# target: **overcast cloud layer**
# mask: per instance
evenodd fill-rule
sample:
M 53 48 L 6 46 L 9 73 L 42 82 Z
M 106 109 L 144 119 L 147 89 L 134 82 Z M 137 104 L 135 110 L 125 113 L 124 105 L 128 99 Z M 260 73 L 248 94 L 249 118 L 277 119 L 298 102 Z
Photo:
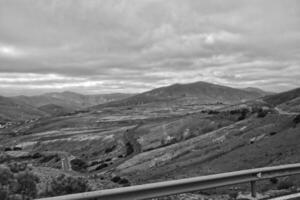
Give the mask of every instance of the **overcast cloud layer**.
M 294 0 L 199 0 L 0 0 L 0 95 L 37 94 L 45 92 L 70 90 L 85 93 L 139 92 L 169 84 L 204 81 L 236 87 L 257 87 L 272 91 L 282 91 L 300 86 L 300 0 Z

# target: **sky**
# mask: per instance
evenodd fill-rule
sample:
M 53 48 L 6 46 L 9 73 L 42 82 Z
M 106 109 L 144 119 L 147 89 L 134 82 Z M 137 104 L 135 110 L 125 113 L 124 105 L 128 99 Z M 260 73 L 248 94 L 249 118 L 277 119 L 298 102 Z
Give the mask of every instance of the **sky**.
M 47 92 L 62 91 L 72 91 L 89 94 L 112 93 L 118 92 L 131 93 L 143 92 L 151 89 L 176 83 L 186 83 L 204 81 L 234 87 L 258 87 L 265 90 L 278 92 L 300 87 L 300 0 L 167 0 L 0 0 L 0 95 L 6 96 L 19 95 L 35 95 Z

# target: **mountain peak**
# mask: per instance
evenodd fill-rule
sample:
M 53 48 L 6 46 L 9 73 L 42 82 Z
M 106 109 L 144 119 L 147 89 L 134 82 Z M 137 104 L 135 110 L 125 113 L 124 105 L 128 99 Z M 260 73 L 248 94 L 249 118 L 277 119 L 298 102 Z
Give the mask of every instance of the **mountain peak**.
M 228 87 L 206 82 L 201 81 L 197 82 L 184 84 L 174 84 L 172 85 L 154 89 L 117 102 L 113 102 L 109 105 L 135 105 L 151 103 L 157 102 L 161 102 L 168 103 L 168 102 L 179 103 L 212 104 L 222 102 L 222 103 L 231 104 L 239 102 L 246 100 L 254 99 L 263 96 L 259 92 L 247 91 L 240 89 Z

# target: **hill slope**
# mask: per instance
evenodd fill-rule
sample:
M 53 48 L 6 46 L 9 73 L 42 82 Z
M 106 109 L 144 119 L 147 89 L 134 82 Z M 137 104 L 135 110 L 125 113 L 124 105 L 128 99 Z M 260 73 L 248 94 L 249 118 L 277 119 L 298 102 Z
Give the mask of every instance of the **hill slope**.
M 274 94 L 274 93 L 262 90 L 258 88 L 250 87 L 246 87 L 248 88 L 243 88 L 243 90 L 251 92 L 255 92 L 261 95 L 261 96 L 265 96 L 269 95 Z
M 38 108 L 40 110 L 51 115 L 52 116 L 56 116 L 63 115 L 69 113 L 70 113 L 74 110 L 70 110 L 61 106 L 60 106 L 53 104 L 46 104 L 48 105 L 44 105 Z
M 126 98 L 132 95 L 128 94 L 123 94 L 119 93 L 113 94 L 91 95 L 84 95 L 72 92 L 65 91 L 67 92 L 57 93 L 48 93 L 43 95 L 35 96 L 20 96 L 14 97 L 14 99 L 33 106 L 38 108 L 39 107 L 49 105 L 54 105 L 59 106 L 67 110 L 72 111 L 100 104 L 118 100 Z
M 262 99 L 269 104 L 270 104 L 275 107 L 281 108 L 283 110 L 291 112 L 300 112 L 300 88 L 298 88 L 296 89 L 281 93 L 268 96 Z
M 170 86 L 158 88 L 147 92 L 136 95 L 120 101 L 113 102 L 106 104 L 109 106 L 137 105 L 150 103 L 161 102 L 165 102 L 187 104 L 194 104 L 192 103 L 201 104 L 208 104 L 221 103 L 230 104 L 240 102 L 246 100 L 257 98 L 262 96 L 261 92 L 253 91 L 246 91 L 242 89 L 238 89 L 204 82 L 195 82 L 197 83 L 183 84 L 175 84 Z
M 268 96 L 264 98 L 264 101 L 275 106 L 282 104 L 297 98 L 300 97 L 300 88 L 299 88 L 288 91 Z
M 12 121 L 26 120 L 39 117 L 45 116 L 48 115 L 44 112 L 36 108 L 18 101 L 14 99 L 0 96 L 0 119 L 2 119 L 4 121 L 8 120 L 9 121 L 14 120 Z

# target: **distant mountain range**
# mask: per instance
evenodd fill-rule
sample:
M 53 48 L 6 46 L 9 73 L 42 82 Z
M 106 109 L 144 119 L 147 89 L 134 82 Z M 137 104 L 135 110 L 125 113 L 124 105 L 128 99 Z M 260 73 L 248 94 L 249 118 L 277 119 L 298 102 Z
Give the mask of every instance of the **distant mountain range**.
M 175 84 L 170 86 L 158 88 L 144 93 L 138 94 L 134 96 L 118 101 L 111 102 L 106 105 L 109 106 L 122 106 L 126 105 L 130 106 L 137 105 L 159 102 L 180 103 L 184 103 L 191 104 L 189 103 L 206 104 L 213 104 L 218 103 L 231 104 L 253 99 L 270 94 L 259 89 L 253 88 L 240 89 L 223 86 L 218 85 L 205 82 L 194 82 L 196 83 L 184 84 Z
M 17 120 L 15 121 L 21 120 L 25 120 L 39 117 L 48 115 L 44 112 L 33 106 L 25 104 L 14 99 L 0 96 L 0 121 L 6 121 Z
M 176 84 L 151 90 L 150 91 L 134 95 L 118 93 L 113 94 L 85 95 L 72 92 L 52 93 L 48 93 L 43 95 L 35 96 L 0 97 L 0 121 L 7 120 L 25 120 L 40 117 L 61 115 L 83 109 L 98 110 L 104 107 L 121 106 L 132 106 L 148 104 L 151 105 L 166 104 L 170 105 L 203 104 L 214 104 L 218 103 L 227 104 L 233 104 L 262 97 L 266 103 L 277 105 L 282 104 L 282 107 L 286 107 L 286 104 L 294 105 L 294 107 L 300 110 L 299 104 L 300 102 L 300 89 L 298 89 L 279 94 L 275 94 L 261 90 L 257 88 L 248 88 L 240 89 L 223 86 L 205 82 L 194 82 L 196 83 L 184 84 Z
M 258 88 L 250 87 L 246 87 L 248 88 L 243 88 L 243 90 L 251 92 L 255 92 L 261 95 L 262 96 L 268 95 L 275 94 L 275 93 L 262 90 Z
M 127 94 L 117 93 L 109 94 L 89 95 L 85 95 L 67 91 L 60 93 L 47 93 L 42 95 L 36 96 L 21 96 L 13 97 L 13 99 L 26 104 L 31 105 L 35 107 L 39 107 L 51 104 L 54 105 L 60 106 L 70 110 L 82 109 L 88 107 L 92 106 L 122 99 L 132 96 L 132 94 Z
M 122 99 L 132 96 L 132 94 L 126 94 L 118 93 L 112 94 L 90 95 L 84 95 L 72 92 L 68 92 L 56 93 L 48 93 L 43 95 L 35 96 L 0 97 L 0 120 L 4 121 L 7 120 L 26 120 L 34 118 L 64 114 L 92 106 Z

